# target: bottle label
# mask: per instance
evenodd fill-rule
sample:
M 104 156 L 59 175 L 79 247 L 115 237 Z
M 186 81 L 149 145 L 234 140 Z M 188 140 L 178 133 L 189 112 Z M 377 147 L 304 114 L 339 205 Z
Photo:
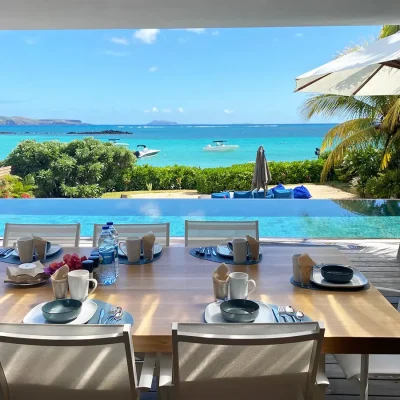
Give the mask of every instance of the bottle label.
M 99 263 L 102 264 L 112 264 L 115 260 L 115 250 L 109 250 L 111 251 L 107 251 L 101 252 L 99 254 Z

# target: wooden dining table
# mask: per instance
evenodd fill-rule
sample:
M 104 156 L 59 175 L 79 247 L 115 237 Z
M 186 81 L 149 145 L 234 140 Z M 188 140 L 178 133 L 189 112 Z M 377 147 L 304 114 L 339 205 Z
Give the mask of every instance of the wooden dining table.
M 264 246 L 262 261 L 257 265 L 244 266 L 238 265 L 228 265 L 229 270 L 247 272 L 256 282 L 257 286 L 250 299 L 272 304 L 290 305 L 303 312 L 314 320 L 322 321 L 326 327 L 322 353 L 389 354 L 400 354 L 400 315 L 372 284 L 368 290 L 343 292 L 339 291 L 312 290 L 295 287 L 289 281 L 292 274 L 292 255 L 298 253 L 307 253 L 318 263 L 331 263 L 350 264 L 344 255 L 335 247 Z M 212 273 L 220 264 L 191 256 L 187 247 L 170 247 L 164 249 L 161 258 L 149 264 L 141 265 L 128 265 L 120 264 L 120 274 L 115 284 L 107 286 L 98 286 L 91 298 L 104 301 L 120 307 L 134 316 L 132 331 L 135 352 L 170 352 L 172 348 L 171 335 L 171 322 L 182 322 L 199 323 L 204 322 L 204 311 L 208 304 L 214 301 L 212 278 Z M 0 322 L 19 323 L 34 306 L 42 302 L 52 300 L 52 287 L 49 281 L 42 285 L 29 288 L 23 288 L 4 283 L 0 285 Z M 90 254 L 91 248 L 66 248 L 60 256 L 67 253 Z M 0 271 L 6 276 L 6 262 L 0 262 Z

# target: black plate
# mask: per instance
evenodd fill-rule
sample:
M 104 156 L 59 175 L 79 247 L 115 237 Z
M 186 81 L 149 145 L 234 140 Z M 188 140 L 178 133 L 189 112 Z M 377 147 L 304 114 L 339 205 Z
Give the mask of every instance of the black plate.
M 354 272 L 353 272 L 352 268 L 343 265 L 337 264 L 326 264 L 321 267 L 321 274 L 323 278 L 330 282 L 335 283 L 346 283 L 350 282 L 353 277 Z
M 234 299 L 223 302 L 220 306 L 221 314 L 226 321 L 231 322 L 247 323 L 252 322 L 256 319 L 259 313 L 259 304 L 249 300 L 239 299 Z

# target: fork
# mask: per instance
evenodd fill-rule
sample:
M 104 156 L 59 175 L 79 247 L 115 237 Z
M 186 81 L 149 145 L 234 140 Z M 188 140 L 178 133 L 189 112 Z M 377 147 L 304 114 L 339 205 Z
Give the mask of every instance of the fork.
M 4 248 L 0 250 L 0 256 L 1 256 L 5 255 L 4 256 L 13 250 L 13 248 Z
M 110 315 L 104 322 L 104 324 L 108 324 L 113 323 L 110 321 L 113 321 L 115 317 L 118 313 L 122 313 L 122 309 L 121 307 L 117 307 L 113 310 L 112 315 Z
M 286 322 L 291 322 L 287 320 L 286 316 L 289 317 L 290 317 L 286 310 L 284 306 L 279 306 L 278 309 L 278 313 L 281 318 Z

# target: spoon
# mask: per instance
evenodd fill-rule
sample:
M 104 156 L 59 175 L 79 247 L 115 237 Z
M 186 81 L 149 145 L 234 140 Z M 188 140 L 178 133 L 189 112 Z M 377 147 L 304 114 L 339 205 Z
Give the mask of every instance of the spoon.
M 305 317 L 303 312 L 299 310 L 295 313 L 296 320 L 297 319 L 301 322 L 303 321 Z
M 294 319 L 295 312 L 294 308 L 290 305 L 288 305 L 284 307 L 285 313 L 290 316 L 293 320 L 295 323 L 295 317 Z

